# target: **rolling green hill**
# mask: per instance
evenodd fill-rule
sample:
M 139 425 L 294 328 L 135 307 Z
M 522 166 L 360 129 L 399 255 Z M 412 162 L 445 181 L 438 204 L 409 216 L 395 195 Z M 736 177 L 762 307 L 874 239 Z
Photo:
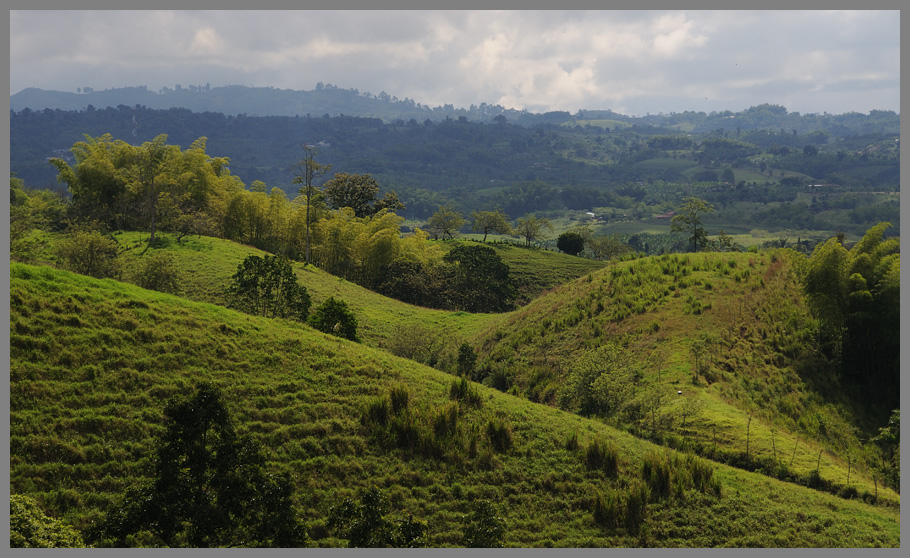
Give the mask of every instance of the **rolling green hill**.
M 266 447 L 269 469 L 290 473 L 295 482 L 294 502 L 316 546 L 337 546 L 346 543 L 326 522 L 331 507 L 365 487 L 378 486 L 388 498 L 392 515 L 407 511 L 428 523 L 431 546 L 458 546 L 472 500 L 494 501 L 506 523 L 505 546 L 654 546 L 699 547 L 717 546 L 838 547 L 900 546 L 898 507 L 845 499 L 662 449 L 605 424 L 471 383 L 476 398 L 452 399 L 454 377 L 373 348 L 326 336 L 296 322 L 259 318 L 110 280 L 96 280 L 49 268 L 12 263 L 11 267 L 10 492 L 33 497 L 47 514 L 83 530 L 100 519 L 126 489 L 147 474 L 155 437 L 163 431 L 162 408 L 171 397 L 190 395 L 196 382 L 207 381 L 220 387 L 240 432 L 252 435 Z M 370 410 L 395 392 L 408 394 L 407 404 L 381 419 Z M 411 437 L 395 435 L 406 425 Z
M 838 485 L 850 485 L 898 498 L 891 490 L 882 492 L 870 469 L 857 469 L 857 462 L 868 462 L 860 437 L 874 430 L 837 380 L 832 368 L 811 351 L 816 323 L 811 317 L 796 276 L 806 257 L 790 251 L 751 253 L 709 253 L 659 256 L 619 262 L 553 290 L 472 337 L 480 355 L 477 377 L 492 378 L 503 390 L 555 406 L 573 373 L 582 368 L 581 359 L 603 345 L 618 344 L 636 379 L 627 386 L 632 392 L 624 402 L 632 418 L 622 418 L 621 408 L 613 414 L 612 423 L 667 444 L 695 448 L 699 453 L 792 480 L 814 472 Z M 635 406 L 651 404 L 663 423 Z M 696 375 L 696 351 L 700 359 Z

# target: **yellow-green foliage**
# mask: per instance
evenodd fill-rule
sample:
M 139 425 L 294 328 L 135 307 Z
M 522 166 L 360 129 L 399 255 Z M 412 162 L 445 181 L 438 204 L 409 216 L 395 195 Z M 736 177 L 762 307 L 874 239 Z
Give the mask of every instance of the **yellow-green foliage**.
M 127 489 L 149 475 L 154 440 L 162 431 L 162 411 L 169 398 L 189 393 L 200 380 L 219 386 L 240 434 L 250 434 L 265 447 L 269 470 L 289 473 L 295 482 L 294 503 L 318 546 L 345 546 L 326 527 L 330 508 L 374 485 L 389 499 L 389 514 L 407 510 L 429 526 L 429 546 L 454 546 L 463 541 L 463 519 L 473 500 L 486 499 L 500 503 L 505 526 L 504 546 L 842 546 L 899 546 L 899 511 L 848 500 L 719 465 L 712 467 L 722 493 L 684 489 L 684 496 L 646 502 L 642 469 L 643 457 L 656 446 L 601 423 L 474 385 L 482 404 L 477 406 L 451 400 L 452 376 L 373 348 L 318 333 L 300 323 L 256 317 L 108 280 L 96 280 L 58 270 L 12 264 L 10 278 L 10 486 L 12 493 L 29 495 L 49 514 L 81 530 L 98 521 Z M 580 448 L 594 442 L 615 446 L 620 466 L 615 479 L 602 470 L 589 470 L 577 451 L 567 450 L 565 440 L 577 432 Z M 611 490 L 624 492 L 626 521 L 609 528 L 595 522 L 595 495 Z M 394 428 L 395 444 L 386 444 L 373 434 L 373 416 Z M 381 397 L 389 402 L 366 412 Z
M 71 527 L 59 521 L 45 515 L 35 500 L 27 496 L 19 494 L 10 494 L 10 548 L 78 548 L 86 546 L 78 532 Z

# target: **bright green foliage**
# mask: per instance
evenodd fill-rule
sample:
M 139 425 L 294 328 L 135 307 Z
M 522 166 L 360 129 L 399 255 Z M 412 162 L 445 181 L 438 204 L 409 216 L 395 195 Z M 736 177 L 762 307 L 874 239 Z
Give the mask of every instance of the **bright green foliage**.
M 511 234 L 512 230 L 508 217 L 500 208 L 493 211 L 476 211 L 471 213 L 472 230 L 484 233 L 483 242 L 485 242 L 489 233 L 494 232 L 501 235 Z
M 478 500 L 473 503 L 471 515 L 464 518 L 464 530 L 461 543 L 465 548 L 502 548 L 505 531 L 505 522 L 494 505 L 489 500 Z
M 58 265 L 67 270 L 97 278 L 120 277 L 121 267 L 118 257 L 119 250 L 117 242 L 113 238 L 96 231 L 76 231 L 60 242 L 57 249 Z
M 74 169 L 62 159 L 50 159 L 58 171 L 58 182 L 66 183 L 72 196 L 71 209 L 74 217 L 97 221 L 112 229 L 143 228 L 150 233 L 149 242 L 155 242 L 158 229 L 176 232 L 181 235 L 214 232 L 220 205 L 214 201 L 237 186 L 227 170 L 228 159 L 208 157 L 205 152 L 206 138 L 199 138 L 185 151 L 174 145 L 166 145 L 167 135 L 163 134 L 137 147 L 120 140 L 114 140 L 109 133 L 97 138 L 86 137 L 86 141 L 76 143 L 71 150 L 77 163 Z
M 32 498 L 17 494 L 10 494 L 10 548 L 77 548 L 86 546 L 78 532 L 74 529 L 58 520 L 46 516 L 37 503 Z
M 409 512 L 401 520 L 393 521 L 386 516 L 387 508 L 387 500 L 377 487 L 362 491 L 359 497 L 359 505 L 353 498 L 347 498 L 331 509 L 328 525 L 342 537 L 348 539 L 348 548 L 422 548 L 428 546 L 428 527 L 425 521 L 415 519 Z
M 449 238 L 450 239 L 459 234 L 459 230 L 463 226 L 465 221 L 462 215 L 453 209 L 450 205 L 444 206 L 440 205 L 437 210 L 431 217 L 427 224 L 427 229 L 436 237 L 442 236 L 443 239 Z
M 229 306 L 254 315 L 275 318 L 290 318 L 305 322 L 309 313 L 310 299 L 305 287 L 299 285 L 296 276 L 285 258 L 267 255 L 263 257 L 249 256 L 239 265 L 227 289 L 226 294 Z
M 689 239 L 694 253 L 699 251 L 699 245 L 704 245 L 707 241 L 707 234 L 705 230 L 702 226 L 702 218 L 705 213 L 714 211 L 713 205 L 702 199 L 693 197 L 689 197 L 684 200 L 683 204 L 679 209 L 678 214 L 671 219 L 671 230 L 675 232 L 691 232 Z
M 25 187 L 24 182 L 11 173 L 10 180 L 10 252 L 11 258 L 25 261 L 29 261 L 33 247 L 27 237 L 34 229 L 51 230 L 59 230 L 63 226 L 66 209 L 65 203 L 60 195 L 49 190 L 32 190 Z
M 309 319 L 309 323 L 313 328 L 326 333 L 354 341 L 359 341 L 357 334 L 357 318 L 344 301 L 330 297 L 317 307 Z
M 583 236 L 577 232 L 571 231 L 567 231 L 559 236 L 557 240 L 557 248 L 563 252 L 573 256 L 577 255 L 583 251 L 585 247 L 585 240 Z
M 265 458 L 258 444 L 250 438 L 237 435 L 219 390 L 208 384 L 201 384 L 192 396 L 184 400 L 172 399 L 164 410 L 166 429 L 157 447 L 153 479 L 147 485 L 128 491 L 122 507 L 109 513 L 96 536 L 106 545 L 124 546 L 131 534 L 150 532 L 155 543 L 173 547 L 279 546 L 292 547 L 306 545 L 306 531 L 296 518 L 292 500 L 293 486 L 288 475 L 271 475 L 264 470 Z
M 517 295 L 517 288 L 509 273 L 509 266 L 505 264 L 492 248 L 481 246 L 458 245 L 442 258 L 445 262 L 455 265 L 450 294 L 454 308 L 472 312 L 501 312 L 511 309 L 513 302 Z

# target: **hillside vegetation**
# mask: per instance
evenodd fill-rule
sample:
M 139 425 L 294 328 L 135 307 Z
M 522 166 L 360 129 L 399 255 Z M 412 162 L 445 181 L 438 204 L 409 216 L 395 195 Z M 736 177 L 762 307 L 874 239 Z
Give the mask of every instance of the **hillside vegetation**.
M 505 546 L 776 546 L 863 547 L 900 545 L 898 508 L 846 499 L 664 449 L 605 424 L 472 383 L 458 385 L 453 376 L 373 348 L 324 335 L 296 322 L 260 318 L 111 280 L 97 280 L 54 269 L 13 263 L 11 267 L 10 492 L 34 498 L 46 513 L 87 534 L 132 486 L 149 474 L 156 437 L 163 432 L 162 411 L 168 399 L 189 397 L 200 381 L 218 385 L 240 432 L 251 435 L 265 447 L 269 470 L 291 474 L 295 489 L 292 500 L 315 545 L 338 546 L 347 542 L 327 521 L 333 507 L 362 489 L 376 487 L 389 499 L 388 515 L 401 518 L 406 512 L 427 523 L 430 546 L 460 545 L 473 501 L 490 500 L 505 521 Z M 148 536 L 132 543 L 160 544 Z
M 811 316 L 799 277 L 807 262 L 805 256 L 787 250 L 771 252 L 676 254 L 617 262 L 547 293 L 471 338 L 480 356 L 474 377 L 528 399 L 607 418 L 613 424 L 669 445 L 689 448 L 713 458 L 797 482 L 815 472 L 837 485 L 886 494 L 874 469 L 875 451 L 862 437 L 887 418 L 880 409 L 873 413 L 855 402 L 864 400 L 855 387 L 840 384 L 831 364 L 816 350 L 819 322 Z M 616 364 L 597 356 L 604 346 L 617 346 L 623 355 Z M 604 371 L 615 383 L 599 388 L 591 383 Z M 601 358 L 590 373 L 589 358 Z

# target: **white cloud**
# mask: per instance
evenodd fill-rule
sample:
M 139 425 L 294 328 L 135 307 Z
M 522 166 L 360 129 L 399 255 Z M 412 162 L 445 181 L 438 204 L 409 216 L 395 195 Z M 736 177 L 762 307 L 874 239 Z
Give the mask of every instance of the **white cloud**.
M 82 12 L 10 11 L 10 93 L 29 86 L 75 91 L 76 87 L 91 86 L 97 89 L 145 84 L 152 89 L 176 84 L 263 85 L 310 90 L 318 81 L 375 93 L 382 91 L 433 106 L 448 103 L 461 107 L 484 102 L 534 110 L 576 110 L 580 108 L 623 108 L 637 113 L 691 110 L 736 110 L 764 102 L 785 104 L 783 100 L 818 105 L 816 111 L 840 112 L 888 107 L 899 111 L 900 12 L 733 11 L 727 12 L 501 11 L 242 11 L 160 11 Z

